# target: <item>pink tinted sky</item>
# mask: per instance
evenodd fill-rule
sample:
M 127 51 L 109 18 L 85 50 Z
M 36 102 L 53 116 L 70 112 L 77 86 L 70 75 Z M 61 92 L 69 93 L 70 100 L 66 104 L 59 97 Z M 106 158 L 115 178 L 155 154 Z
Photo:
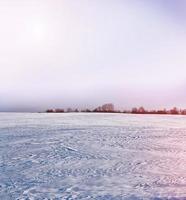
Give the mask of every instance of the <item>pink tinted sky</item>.
M 78 107 L 83 108 L 88 107 L 92 108 L 106 102 L 113 102 L 118 108 L 129 108 L 142 105 L 148 108 L 159 108 L 176 106 L 181 107 L 186 107 L 186 35 L 186 14 L 185 16 L 186 6 L 184 0 L 159 0 L 155 1 L 143 0 L 109 0 L 78 0 L 0 0 L 0 70 L 0 111 L 34 111 L 41 110 L 51 107 Z

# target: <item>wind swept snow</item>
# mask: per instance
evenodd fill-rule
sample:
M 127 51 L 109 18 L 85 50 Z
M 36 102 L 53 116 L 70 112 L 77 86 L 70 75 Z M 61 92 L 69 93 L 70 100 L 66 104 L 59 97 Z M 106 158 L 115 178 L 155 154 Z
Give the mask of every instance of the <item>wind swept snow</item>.
M 172 116 L 112 114 L 77 113 L 73 114 L 24 114 L 2 113 L 0 116 L 0 199 L 4 200 L 19 199 L 19 200 L 28 199 L 32 200 L 39 199 L 84 199 L 113 200 L 128 199 L 132 200 L 141 199 L 186 199 L 186 116 Z

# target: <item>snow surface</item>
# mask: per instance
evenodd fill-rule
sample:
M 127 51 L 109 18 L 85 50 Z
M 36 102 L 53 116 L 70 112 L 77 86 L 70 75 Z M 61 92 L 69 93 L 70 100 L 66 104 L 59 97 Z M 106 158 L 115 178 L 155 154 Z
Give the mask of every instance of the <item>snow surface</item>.
M 60 199 L 81 199 L 116 200 L 125 199 L 129 200 L 146 199 L 186 199 L 186 116 L 137 115 L 117 114 L 88 114 L 84 113 L 68 114 L 34 114 L 2 113 L 0 116 L 0 200 L 11 200 L 17 199 L 21 200 Z

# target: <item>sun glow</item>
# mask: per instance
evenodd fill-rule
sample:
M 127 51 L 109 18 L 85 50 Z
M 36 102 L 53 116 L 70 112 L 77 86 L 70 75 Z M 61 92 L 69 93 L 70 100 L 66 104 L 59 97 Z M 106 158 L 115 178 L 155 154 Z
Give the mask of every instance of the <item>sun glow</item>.
M 38 41 L 42 41 L 46 39 L 47 39 L 48 35 L 48 31 L 46 26 L 45 26 L 41 23 L 36 23 L 38 24 L 34 24 L 32 27 L 32 36 L 34 40 Z

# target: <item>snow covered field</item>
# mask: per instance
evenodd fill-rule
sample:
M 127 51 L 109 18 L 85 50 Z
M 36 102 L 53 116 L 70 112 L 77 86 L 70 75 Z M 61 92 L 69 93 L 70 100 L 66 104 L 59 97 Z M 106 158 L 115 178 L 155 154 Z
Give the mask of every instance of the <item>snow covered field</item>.
M 86 114 L 81 113 L 71 114 L 22 114 L 2 113 L 0 116 L 0 200 L 25 199 L 29 200 L 52 199 L 78 199 L 116 200 L 125 199 L 129 200 L 144 199 L 186 199 L 186 116 L 169 116 L 137 115 L 115 114 Z

